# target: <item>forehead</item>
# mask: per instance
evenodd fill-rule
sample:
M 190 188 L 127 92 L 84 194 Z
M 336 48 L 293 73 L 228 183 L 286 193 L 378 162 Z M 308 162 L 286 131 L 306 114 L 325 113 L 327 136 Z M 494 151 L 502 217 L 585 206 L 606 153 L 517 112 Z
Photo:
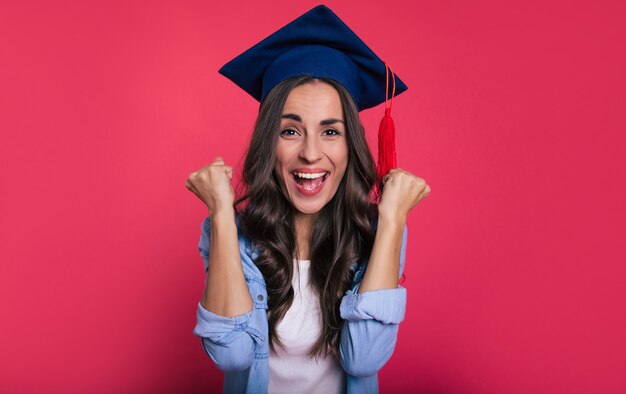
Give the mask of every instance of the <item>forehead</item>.
M 300 85 L 296 87 L 290 92 L 284 105 L 283 114 L 287 113 L 291 113 L 299 115 L 304 118 L 306 117 L 315 118 L 334 118 L 343 120 L 343 110 L 340 97 L 338 91 L 332 86 L 324 82 L 318 81 Z

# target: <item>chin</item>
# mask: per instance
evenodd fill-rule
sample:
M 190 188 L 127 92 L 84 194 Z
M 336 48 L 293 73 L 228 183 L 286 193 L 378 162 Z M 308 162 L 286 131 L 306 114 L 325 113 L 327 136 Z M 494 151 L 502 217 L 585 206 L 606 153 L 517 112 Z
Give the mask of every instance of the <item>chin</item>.
M 308 202 L 298 201 L 294 201 L 293 198 L 290 202 L 295 211 L 304 214 L 310 215 L 319 213 L 324 207 L 328 202 L 327 200 L 325 203 L 320 202 L 306 201 Z

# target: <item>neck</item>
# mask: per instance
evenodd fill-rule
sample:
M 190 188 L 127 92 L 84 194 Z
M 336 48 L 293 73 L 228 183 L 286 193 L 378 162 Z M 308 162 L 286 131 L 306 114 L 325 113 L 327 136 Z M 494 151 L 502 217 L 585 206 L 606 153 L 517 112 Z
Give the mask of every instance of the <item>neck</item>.
M 311 234 L 318 216 L 318 214 L 305 214 L 298 212 L 294 214 L 294 222 L 296 234 L 297 250 L 297 259 L 306 260 L 310 260 L 310 248 Z

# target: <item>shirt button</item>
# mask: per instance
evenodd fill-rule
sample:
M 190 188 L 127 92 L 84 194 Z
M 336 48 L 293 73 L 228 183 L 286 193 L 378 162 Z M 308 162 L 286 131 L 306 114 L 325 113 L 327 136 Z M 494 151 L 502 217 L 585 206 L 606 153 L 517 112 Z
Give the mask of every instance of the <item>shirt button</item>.
M 263 295 L 260 294 L 257 296 L 257 300 L 262 301 L 263 301 L 264 298 Z

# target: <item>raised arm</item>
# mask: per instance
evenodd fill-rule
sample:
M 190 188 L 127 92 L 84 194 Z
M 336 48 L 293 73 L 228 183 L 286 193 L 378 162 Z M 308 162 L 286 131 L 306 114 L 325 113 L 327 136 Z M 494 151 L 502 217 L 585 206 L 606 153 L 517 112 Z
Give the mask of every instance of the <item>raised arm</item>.
M 224 164 L 223 160 L 218 157 L 209 165 L 191 174 L 186 183 L 188 189 L 198 196 L 208 207 L 211 218 L 203 223 L 203 232 L 199 247 L 204 260 L 207 275 L 204 290 L 198 306 L 197 321 L 194 334 L 202 338 L 203 347 L 219 368 L 225 371 L 245 369 L 251 364 L 253 357 L 255 333 L 252 327 L 246 330 L 242 328 L 252 315 L 253 303 L 244 275 L 233 206 L 234 195 L 230 181 L 232 174 L 232 169 Z
M 395 289 L 398 283 L 400 264 L 400 251 L 402 244 L 403 231 L 409 211 L 420 201 L 430 193 L 430 188 L 424 180 L 400 169 L 392 169 L 384 179 L 384 186 L 380 204 L 378 206 L 379 215 L 378 220 L 378 227 L 373 248 L 363 280 L 359 289 L 359 293 L 371 290 L 384 289 Z
M 232 317 L 240 315 L 252 310 L 253 303 L 244 276 L 235 223 L 234 212 L 219 211 L 211 215 L 210 228 L 211 233 L 209 250 L 207 274 L 204 291 L 201 298 L 201 304 L 205 309 L 221 316 Z
M 375 379 L 374 375 L 381 369 L 391 356 L 395 347 L 399 324 L 403 320 L 406 306 L 406 289 L 398 285 L 398 280 L 404 270 L 407 232 L 405 223 L 408 212 L 423 198 L 429 193 L 430 189 L 422 179 L 399 169 L 393 169 L 385 178 L 385 185 L 381 201 L 378 207 L 379 215 L 376 235 L 369 261 L 358 268 L 354 277 L 353 286 L 342 299 L 340 314 L 345 321 L 342 328 L 340 344 L 340 361 L 349 376 L 368 377 Z
M 187 187 L 207 205 L 211 218 L 210 239 L 207 276 L 204 290 L 201 300 L 201 305 L 207 310 L 219 315 L 230 317 L 237 316 L 252 310 L 253 303 L 245 280 L 240 256 L 233 204 L 234 194 L 230 181 L 232 177 L 232 168 L 225 165 L 222 157 L 217 157 L 211 164 L 191 174 L 187 182 Z

